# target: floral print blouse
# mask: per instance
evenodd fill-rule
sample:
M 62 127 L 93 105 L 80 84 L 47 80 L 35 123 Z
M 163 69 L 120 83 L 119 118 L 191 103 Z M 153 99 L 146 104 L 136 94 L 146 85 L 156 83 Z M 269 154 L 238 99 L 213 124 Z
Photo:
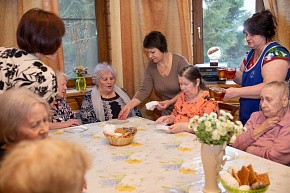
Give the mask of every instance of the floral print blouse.
M 4 91 L 14 87 L 25 87 L 32 90 L 37 94 L 42 97 L 50 103 L 53 101 L 57 93 L 56 77 L 54 72 L 51 68 L 47 66 L 35 56 L 24 51 L 19 49 L 13 48 L 8 48 L 0 47 L 0 94 Z
M 77 119 L 76 115 L 75 114 L 68 105 L 65 100 L 65 99 L 60 98 L 62 99 L 56 99 L 56 100 L 52 106 L 53 114 L 52 118 L 52 122 L 64 122 L 70 119 Z
M 172 113 L 175 117 L 175 123 L 180 122 L 189 122 L 189 119 L 195 116 L 195 115 L 199 116 L 203 116 L 204 113 L 210 114 L 212 112 L 218 113 L 218 105 L 216 101 L 210 99 L 208 91 L 204 91 L 200 98 L 196 101 L 192 103 L 187 102 L 186 99 L 186 95 L 183 93 L 180 94 L 175 104 L 175 107 Z

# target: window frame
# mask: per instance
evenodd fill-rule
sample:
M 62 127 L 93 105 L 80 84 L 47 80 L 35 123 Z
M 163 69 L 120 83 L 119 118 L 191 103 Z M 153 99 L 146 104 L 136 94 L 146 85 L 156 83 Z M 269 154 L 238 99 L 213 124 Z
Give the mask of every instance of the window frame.
M 104 61 L 108 61 L 110 60 L 109 56 L 108 45 L 108 27 L 107 10 L 108 0 L 95 0 L 95 12 L 96 20 L 98 44 L 98 61 L 100 62 Z M 73 78 L 68 80 L 67 87 L 70 88 L 75 88 L 75 82 L 76 78 Z M 86 80 L 87 86 L 93 86 L 92 78 L 90 77 L 86 77 Z
M 204 63 L 204 57 L 203 36 L 203 8 L 202 3 L 203 5 L 203 0 L 192 0 L 192 25 L 191 23 L 192 29 L 192 39 L 193 59 L 193 64 L 200 64 Z M 256 12 L 264 9 L 264 5 L 263 0 L 255 0 L 256 2 Z

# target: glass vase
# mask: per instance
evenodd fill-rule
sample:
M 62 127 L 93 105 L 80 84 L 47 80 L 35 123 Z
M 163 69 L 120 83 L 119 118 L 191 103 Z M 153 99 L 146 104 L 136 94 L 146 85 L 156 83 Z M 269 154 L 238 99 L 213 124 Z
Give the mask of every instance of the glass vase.
M 86 89 L 86 80 L 84 76 L 77 76 L 75 84 L 76 84 L 76 90 L 81 91 L 85 91 Z

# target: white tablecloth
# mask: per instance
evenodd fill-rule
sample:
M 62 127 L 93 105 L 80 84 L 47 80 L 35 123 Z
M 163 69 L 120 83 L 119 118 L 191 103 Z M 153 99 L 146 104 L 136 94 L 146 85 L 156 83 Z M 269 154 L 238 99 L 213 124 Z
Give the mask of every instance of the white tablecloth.
M 108 122 L 103 122 L 85 125 L 81 125 L 89 129 L 81 133 L 70 133 L 60 130 L 50 131 L 50 136 L 57 139 L 72 141 L 84 145 L 91 155 L 93 160 L 93 167 L 88 172 L 86 178 L 88 186 L 86 193 L 112 193 L 116 192 L 149 193 L 155 193 L 172 192 L 177 189 L 192 193 L 201 192 L 204 182 L 203 172 L 200 154 L 200 143 L 195 140 L 195 135 L 189 133 L 169 134 L 162 130 L 157 130 L 153 121 L 137 117 L 127 119 L 130 121 L 119 126 L 133 126 L 138 128 L 138 132 L 134 140 L 129 146 L 119 147 L 109 145 L 103 133 L 103 127 Z M 271 184 L 266 192 L 285 193 L 290 192 L 290 167 L 285 166 L 229 147 L 226 148 L 227 153 L 233 160 L 225 162 L 224 171 L 230 166 L 235 166 L 239 168 L 243 165 L 247 165 L 251 163 L 257 172 L 268 172 L 270 177 Z M 224 190 L 220 183 L 220 187 Z

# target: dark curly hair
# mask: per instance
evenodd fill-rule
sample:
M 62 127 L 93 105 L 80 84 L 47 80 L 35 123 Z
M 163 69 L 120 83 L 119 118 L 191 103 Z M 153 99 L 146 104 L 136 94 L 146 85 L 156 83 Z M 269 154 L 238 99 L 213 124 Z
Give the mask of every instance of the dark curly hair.
M 255 13 L 252 17 L 247 19 L 244 23 L 244 30 L 243 32 L 247 31 L 251 34 L 256 35 L 261 35 L 265 37 L 267 41 L 272 40 L 275 35 L 276 25 L 277 24 L 276 19 L 269 10 L 263 10 L 263 11 Z

